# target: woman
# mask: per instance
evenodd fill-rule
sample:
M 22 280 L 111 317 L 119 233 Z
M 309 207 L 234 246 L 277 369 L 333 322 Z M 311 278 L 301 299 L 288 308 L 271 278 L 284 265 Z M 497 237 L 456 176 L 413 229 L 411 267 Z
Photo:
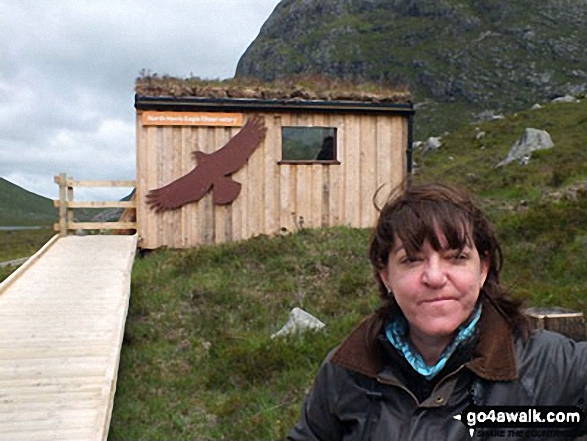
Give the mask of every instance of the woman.
M 312 390 L 303 406 L 302 418 L 289 435 L 289 440 L 450 440 L 471 439 L 469 427 L 454 418 L 470 406 L 584 406 L 587 398 L 587 343 L 576 343 L 560 335 L 545 331 L 530 332 L 527 321 L 520 309 L 520 303 L 509 298 L 499 284 L 502 256 L 493 228 L 467 194 L 446 185 L 432 184 L 408 188 L 400 196 L 390 200 L 381 211 L 370 245 L 370 258 L 380 287 L 383 305 L 377 312 L 363 321 L 327 358 L 318 373 Z M 584 418 L 580 426 L 575 423 L 573 435 L 554 425 L 550 428 L 475 430 L 473 436 L 485 439 L 571 439 L 587 430 Z

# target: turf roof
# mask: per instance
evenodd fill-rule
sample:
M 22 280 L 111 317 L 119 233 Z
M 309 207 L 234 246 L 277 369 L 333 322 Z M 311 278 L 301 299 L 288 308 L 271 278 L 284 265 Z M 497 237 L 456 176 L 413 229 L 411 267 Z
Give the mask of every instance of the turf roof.
M 168 76 L 159 76 L 155 75 L 142 75 L 137 79 L 135 89 L 136 95 L 158 97 L 168 96 L 175 97 L 225 98 L 241 98 L 267 100 L 295 100 L 344 101 L 402 103 L 406 104 L 411 103 L 412 97 L 407 87 L 403 85 L 384 85 L 369 83 L 357 83 L 333 78 L 300 76 L 268 82 L 252 79 L 204 80 L 197 78 L 188 78 L 184 79 Z

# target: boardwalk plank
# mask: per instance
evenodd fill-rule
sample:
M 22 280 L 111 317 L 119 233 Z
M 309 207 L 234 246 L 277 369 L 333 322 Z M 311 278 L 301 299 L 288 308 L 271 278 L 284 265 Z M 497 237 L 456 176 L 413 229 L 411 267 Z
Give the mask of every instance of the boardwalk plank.
M 136 236 L 70 236 L 54 241 L 9 284 L 0 284 L 0 440 L 39 440 L 72 439 L 105 440 L 108 433 L 120 353 L 130 293 L 130 276 L 137 240 Z

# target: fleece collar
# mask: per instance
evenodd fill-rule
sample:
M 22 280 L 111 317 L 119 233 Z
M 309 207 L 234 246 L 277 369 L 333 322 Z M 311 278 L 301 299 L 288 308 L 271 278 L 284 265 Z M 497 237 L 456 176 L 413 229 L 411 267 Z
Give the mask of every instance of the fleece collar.
M 484 302 L 483 310 L 479 323 L 479 338 L 473 359 L 465 366 L 478 376 L 491 381 L 512 381 L 518 378 L 515 351 L 511 328 L 504 317 L 490 304 Z M 342 343 L 332 356 L 332 362 L 369 377 L 375 378 L 383 369 L 384 365 L 389 363 L 378 343 L 377 336 L 384 332 L 385 319 L 380 314 L 373 314 L 361 322 Z

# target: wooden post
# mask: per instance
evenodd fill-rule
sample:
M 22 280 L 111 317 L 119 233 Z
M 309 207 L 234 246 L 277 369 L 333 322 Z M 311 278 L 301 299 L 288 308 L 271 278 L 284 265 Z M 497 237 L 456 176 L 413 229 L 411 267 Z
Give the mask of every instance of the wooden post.
M 60 200 L 59 209 L 59 234 L 62 238 L 67 235 L 67 202 L 66 198 L 67 192 L 66 186 L 67 176 L 65 173 L 60 173 L 55 179 L 59 186 L 59 202 Z
M 71 208 L 70 203 L 73 202 L 74 194 L 73 188 L 73 184 L 69 185 L 67 185 L 67 198 L 68 202 L 67 207 L 67 229 L 71 228 L 72 223 L 73 225 L 74 219 L 73 212 L 73 208 Z M 70 177 L 69 180 L 72 181 L 74 177 Z
M 525 310 L 526 315 L 528 316 L 533 327 L 537 329 L 545 329 L 560 333 L 577 341 L 582 341 L 587 339 L 587 331 L 585 327 L 585 323 L 583 313 L 566 308 L 556 307 L 532 307 Z

